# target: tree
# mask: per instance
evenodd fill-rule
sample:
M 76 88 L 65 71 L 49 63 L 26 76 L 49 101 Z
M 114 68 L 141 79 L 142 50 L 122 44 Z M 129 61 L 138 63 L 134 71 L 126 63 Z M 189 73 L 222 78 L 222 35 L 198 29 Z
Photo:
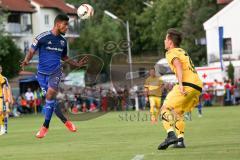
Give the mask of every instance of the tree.
M 9 78 L 13 77 L 17 75 L 20 69 L 19 62 L 21 59 L 23 54 L 22 54 L 20 50 L 12 40 L 11 37 L 7 36 L 4 32 L 3 22 L 6 20 L 6 16 L 1 16 L 0 21 L 0 27 L 1 25 L 0 32 L 0 64 L 2 65 L 3 69 L 3 75 Z M 3 15 L 3 13 L 0 14 Z
M 141 44 L 143 47 L 143 49 L 151 48 L 155 48 L 158 52 L 163 53 L 164 51 L 164 41 L 166 34 L 167 29 L 172 28 L 181 28 L 183 19 L 185 17 L 181 16 L 184 14 L 186 8 L 186 4 L 185 0 L 155 0 L 152 8 L 146 8 L 143 13 L 138 16 L 137 19 L 137 23 L 139 26 L 138 30 L 141 34 L 140 38 L 141 40 Z
M 111 58 L 112 54 L 119 51 L 119 48 L 117 47 L 110 52 L 106 50 L 105 45 L 109 43 L 110 42 L 116 44 L 117 44 L 123 39 L 122 37 L 121 30 L 118 28 L 122 26 L 121 25 L 118 21 L 115 21 L 108 17 L 104 16 L 103 16 L 101 20 L 101 23 L 97 24 L 98 23 L 93 20 L 88 20 L 84 22 L 83 21 L 81 26 L 80 37 L 73 42 L 70 46 L 70 48 L 76 52 L 78 54 L 92 54 L 104 61 L 104 66 L 103 70 L 107 71 Z
M 103 0 L 99 1 L 95 0 L 86 0 L 82 1 L 76 0 L 67 0 L 67 2 L 72 3 L 78 6 L 82 3 L 87 3 L 92 4 L 95 10 L 95 14 L 93 19 L 94 23 L 94 27 L 101 26 L 104 21 L 102 21 L 104 14 L 104 10 L 108 10 L 116 15 L 124 21 L 128 20 L 130 24 L 130 30 L 131 40 L 133 44 L 132 47 L 132 54 L 136 55 L 144 53 L 149 54 L 145 51 L 149 51 L 157 55 L 165 53 L 164 46 L 164 41 L 167 29 L 172 28 L 176 28 L 182 31 L 184 36 L 184 40 L 181 47 L 182 47 L 188 51 L 193 60 L 196 65 L 201 65 L 206 63 L 206 46 L 195 43 L 200 39 L 205 37 L 205 32 L 203 28 L 203 23 L 220 9 L 221 6 L 216 5 L 216 0 L 206 0 L 202 1 L 198 0 L 151 0 L 153 3 L 152 7 L 148 7 L 144 5 L 142 0 L 123 0 L 119 1 L 113 0 Z M 119 27 L 117 31 L 121 33 L 122 39 L 126 39 L 126 33 L 123 27 Z M 85 40 L 89 38 L 91 37 L 85 37 Z M 90 43 L 92 41 L 87 41 Z M 97 39 L 101 40 L 100 38 Z
M 227 71 L 229 79 L 231 79 L 232 83 L 234 83 L 234 67 L 231 61 L 230 61 L 229 65 L 227 69 Z
M 203 27 L 203 23 L 217 12 L 219 8 L 218 7 L 215 0 L 206 0 L 202 1 L 196 0 L 188 0 L 187 3 L 188 6 L 186 12 L 185 10 L 184 16 L 183 23 L 181 28 L 184 35 L 183 48 L 184 48 L 188 51 L 190 56 L 194 62 L 195 65 L 201 65 L 206 64 L 207 60 L 206 59 L 206 47 L 205 45 L 197 44 L 196 41 L 200 40 L 200 39 L 205 37 L 205 32 Z

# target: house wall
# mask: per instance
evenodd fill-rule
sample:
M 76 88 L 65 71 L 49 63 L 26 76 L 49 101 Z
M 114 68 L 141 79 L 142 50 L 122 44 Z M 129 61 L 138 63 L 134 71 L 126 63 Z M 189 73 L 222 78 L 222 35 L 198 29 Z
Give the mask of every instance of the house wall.
M 222 56 L 225 58 L 229 57 L 237 59 L 240 57 L 240 34 L 239 30 L 240 26 L 240 21 L 238 20 L 240 16 L 240 1 L 236 0 L 238 1 L 232 2 L 234 4 L 228 4 L 231 6 L 228 6 L 221 10 L 221 11 L 204 23 L 204 27 L 206 32 L 207 46 L 207 50 L 208 64 L 215 59 L 219 59 L 219 38 L 218 27 L 222 26 L 224 28 L 224 32 L 223 37 L 226 38 L 231 38 L 232 44 L 232 54 L 226 54 Z

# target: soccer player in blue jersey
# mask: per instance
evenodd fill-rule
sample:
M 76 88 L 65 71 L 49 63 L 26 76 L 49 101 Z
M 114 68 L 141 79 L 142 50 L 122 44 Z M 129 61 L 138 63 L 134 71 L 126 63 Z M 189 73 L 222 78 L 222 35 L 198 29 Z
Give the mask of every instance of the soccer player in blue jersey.
M 67 15 L 61 14 L 55 17 L 54 26 L 51 31 L 44 32 L 37 36 L 34 40 L 32 44 L 29 52 L 21 63 L 21 66 L 24 70 L 24 66 L 28 65 L 29 62 L 37 51 L 39 55 L 39 62 L 38 66 L 37 79 L 41 88 L 46 96 L 45 113 L 45 120 L 42 126 L 39 131 L 36 135 L 37 138 L 41 138 L 45 137 L 48 131 L 49 125 L 53 112 L 54 112 L 71 132 L 76 132 L 76 128 L 74 124 L 70 121 L 66 119 L 66 118 L 62 113 L 58 105 L 56 100 L 56 96 L 61 78 L 62 74 L 61 65 L 61 60 L 62 60 L 69 64 L 77 67 L 81 67 L 87 63 L 88 57 L 84 57 L 78 62 L 71 59 L 67 56 L 67 42 L 62 36 L 67 32 L 68 28 L 68 23 L 69 19 Z

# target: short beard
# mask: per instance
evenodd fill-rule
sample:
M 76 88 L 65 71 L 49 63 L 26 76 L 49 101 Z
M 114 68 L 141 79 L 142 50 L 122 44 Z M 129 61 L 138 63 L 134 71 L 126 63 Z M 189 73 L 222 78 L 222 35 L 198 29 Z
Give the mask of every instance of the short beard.
M 64 36 L 66 33 L 60 32 L 59 33 Z

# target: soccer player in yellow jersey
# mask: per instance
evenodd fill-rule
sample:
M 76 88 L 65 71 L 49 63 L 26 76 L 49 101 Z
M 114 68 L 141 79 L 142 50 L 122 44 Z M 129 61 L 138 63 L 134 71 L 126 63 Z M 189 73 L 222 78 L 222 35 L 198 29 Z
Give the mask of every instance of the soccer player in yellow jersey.
M 162 77 L 156 76 L 154 67 L 149 70 L 149 74 L 150 76 L 146 79 L 144 87 L 145 87 L 145 94 L 148 99 L 150 104 L 150 108 L 151 120 L 152 124 L 156 124 L 160 113 L 161 102 L 162 88 L 163 82 L 161 78 Z
M 10 112 L 9 108 L 9 104 L 12 103 L 12 96 L 11 89 L 9 85 L 6 77 L 2 76 L 2 66 L 0 66 L 0 135 L 7 133 L 8 117 L 8 113 Z
M 202 89 L 202 82 L 199 77 L 189 56 L 186 51 L 180 48 L 179 47 L 182 40 L 182 34 L 173 28 L 168 30 L 165 40 L 166 58 L 171 69 L 175 74 L 178 82 L 168 94 L 163 104 L 161 111 L 161 115 L 164 129 L 167 131 L 167 137 L 158 147 L 159 150 L 167 149 L 169 145 L 174 144 L 174 148 L 185 148 L 184 139 L 184 129 L 185 125 L 184 120 L 184 112 L 189 112 L 193 107 L 197 106 Z M 176 138 L 175 132 L 178 136 Z

